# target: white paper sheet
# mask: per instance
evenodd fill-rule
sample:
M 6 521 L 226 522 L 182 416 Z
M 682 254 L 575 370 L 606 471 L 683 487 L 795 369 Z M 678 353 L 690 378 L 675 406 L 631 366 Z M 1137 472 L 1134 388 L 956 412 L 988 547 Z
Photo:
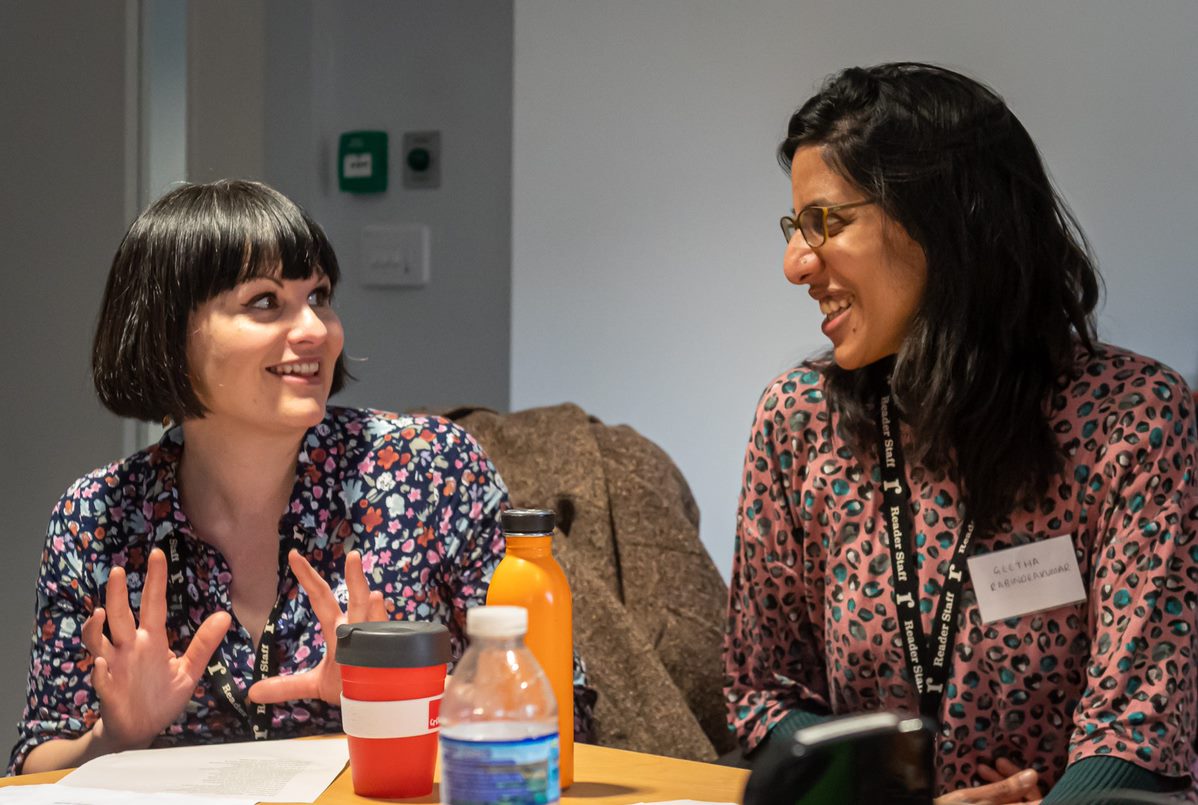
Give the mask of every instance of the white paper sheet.
M 344 768 L 348 760 L 347 740 L 341 739 L 264 741 L 121 752 L 92 760 L 63 778 L 58 785 L 151 793 L 174 793 L 218 797 L 232 797 L 261 802 L 313 802 Z
M 254 805 L 255 800 L 247 799 L 218 798 L 156 793 L 150 794 L 49 784 L 45 785 L 10 786 L 0 788 L 0 804 L 15 803 L 19 805 Z

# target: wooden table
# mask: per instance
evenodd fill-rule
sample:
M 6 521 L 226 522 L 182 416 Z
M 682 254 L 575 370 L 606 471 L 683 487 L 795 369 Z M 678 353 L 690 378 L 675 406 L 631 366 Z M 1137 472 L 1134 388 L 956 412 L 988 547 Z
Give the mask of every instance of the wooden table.
M 575 781 L 560 801 L 577 805 L 604 805 L 684 799 L 739 803 L 748 774 L 746 770 L 580 744 L 575 747 Z M 354 794 L 348 767 L 316 801 L 321 805 L 350 805 L 354 803 L 390 802 L 439 803 L 438 787 L 429 797 L 406 800 L 378 800 L 359 797 Z M 66 774 L 65 770 L 0 779 L 0 786 L 55 782 Z

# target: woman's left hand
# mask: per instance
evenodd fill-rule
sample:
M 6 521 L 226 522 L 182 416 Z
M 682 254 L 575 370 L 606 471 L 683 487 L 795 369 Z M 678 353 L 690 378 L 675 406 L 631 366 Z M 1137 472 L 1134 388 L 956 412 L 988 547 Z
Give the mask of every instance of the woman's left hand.
M 993 766 L 978 764 L 978 775 L 986 784 L 972 788 L 955 791 L 935 798 L 935 805 L 1003 805 L 1007 803 L 1040 803 L 1042 795 L 1036 781 L 1037 776 L 1034 770 L 1022 769 L 1008 759 L 1002 758 L 996 760 Z M 1025 773 L 1028 779 L 1024 779 Z
M 1011 761 L 1005 758 L 997 758 L 993 767 L 978 763 L 978 776 L 990 783 L 998 782 L 1016 775 L 1024 770 Z M 1031 790 L 1021 802 L 1037 804 L 1041 802 L 1043 795 L 1038 787 Z
M 247 693 L 250 701 L 257 703 L 276 703 L 300 699 L 321 699 L 330 704 L 341 705 L 341 674 L 334 659 L 337 645 L 336 628 L 343 623 L 388 620 L 382 592 L 370 590 L 362 569 L 361 555 L 356 551 L 348 552 L 345 561 L 345 577 L 348 593 L 347 611 L 343 612 L 331 588 L 294 548 L 288 556 L 289 564 L 297 580 L 308 596 L 314 613 L 319 621 L 325 644 L 324 656 L 315 668 L 291 675 L 270 677 L 256 682 Z
M 1021 770 L 1013 763 L 1004 759 L 996 761 L 994 767 L 979 763 L 978 776 L 987 781 L 986 784 L 941 795 L 934 800 L 934 805 L 1005 805 L 1009 803 L 1040 803 L 1041 797 L 1037 783 L 1037 773 L 1030 769 Z

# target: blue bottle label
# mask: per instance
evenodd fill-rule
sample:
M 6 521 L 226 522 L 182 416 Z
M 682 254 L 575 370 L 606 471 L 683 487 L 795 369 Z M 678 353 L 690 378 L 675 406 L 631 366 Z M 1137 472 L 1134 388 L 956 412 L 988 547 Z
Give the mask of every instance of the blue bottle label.
M 441 734 L 442 765 L 441 800 L 447 805 L 552 805 L 560 800 L 559 743 L 557 734 L 520 740 L 496 741 L 477 741 L 453 739 Z

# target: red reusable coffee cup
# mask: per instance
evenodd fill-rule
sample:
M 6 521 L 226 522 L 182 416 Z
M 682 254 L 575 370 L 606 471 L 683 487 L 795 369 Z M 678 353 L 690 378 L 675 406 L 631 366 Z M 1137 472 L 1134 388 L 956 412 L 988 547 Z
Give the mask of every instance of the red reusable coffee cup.
M 354 793 L 360 796 L 383 798 L 408 798 L 428 795 L 432 792 L 439 728 L 439 711 L 451 649 L 448 630 L 440 623 L 394 621 L 344 624 L 337 628 L 336 660 L 340 667 L 342 683 L 342 726 L 347 736 Z

